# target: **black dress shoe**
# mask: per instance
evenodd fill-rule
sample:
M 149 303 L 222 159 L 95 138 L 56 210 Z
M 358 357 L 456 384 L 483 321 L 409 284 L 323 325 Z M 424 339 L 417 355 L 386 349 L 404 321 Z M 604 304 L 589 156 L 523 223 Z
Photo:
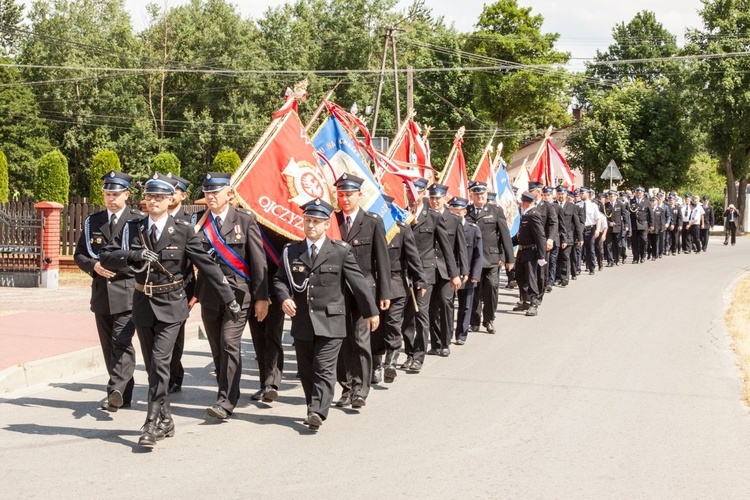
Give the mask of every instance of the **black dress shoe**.
M 478 332 L 480 327 L 478 326 L 480 325 L 470 325 L 469 327 L 469 331 L 474 332 Z
M 465 340 L 463 339 L 457 339 L 456 342 L 457 345 L 463 345 L 465 344 Z
M 563 280 L 560 286 L 563 287 L 564 287 L 568 286 L 569 282 L 568 280 Z
M 484 325 L 488 334 L 494 334 L 495 332 L 495 331 L 493 323 L 489 322 L 485 322 Z
M 252 401 L 261 401 L 263 398 L 265 390 L 264 388 L 261 388 L 253 394 L 250 397 Z
M 181 384 L 175 383 L 174 383 L 169 386 L 168 393 L 171 394 L 179 392 L 181 392 Z
M 427 355 L 439 355 L 441 350 L 433 348 L 428 351 L 427 350 Z
M 278 397 L 278 393 L 277 389 L 269 385 L 264 388 L 262 398 L 262 402 L 269 403 L 275 401 Z
M 365 406 L 366 406 L 366 402 L 364 398 L 362 396 L 356 395 L 351 400 L 351 404 L 352 408 L 357 409 L 359 409 Z
M 222 407 L 216 404 L 206 410 L 207 415 L 221 420 L 226 420 L 229 416 L 229 412 Z
M 537 306 L 532 306 L 526 311 L 525 315 L 528 316 L 536 316 L 537 314 Z
M 414 360 L 410 366 L 408 370 L 414 372 L 420 372 L 424 364 L 420 361 Z
M 551 293 L 553 290 L 552 286 L 549 285 L 545 287 L 547 288 L 545 289 L 547 293 Z
M 572 276 L 571 277 L 572 280 L 577 280 L 577 275 L 574 275 Z
M 450 349 L 448 348 L 444 348 L 440 350 L 440 354 L 438 354 L 442 357 L 448 357 L 450 354 Z
M 595 273 L 595 271 L 594 270 L 590 270 L 589 273 L 589 275 L 594 275 Z
M 110 408 L 114 408 L 114 410 L 109 410 L 116 412 L 119 408 L 123 406 L 123 402 L 124 404 L 122 393 L 118 390 L 113 390 L 108 396 L 108 404 Z
M 342 396 L 335 404 L 335 406 L 341 408 L 345 407 L 353 405 L 352 404 L 352 399 L 348 396 Z
M 406 370 L 410 369 L 411 366 L 413 362 L 413 358 L 410 356 L 408 356 L 404 362 L 400 366 L 400 368 Z
M 323 421 L 319 414 L 314 412 L 310 412 L 304 422 L 311 430 L 318 430 L 322 424 Z
M 530 305 L 531 304 L 525 303 L 517 305 L 513 308 L 513 311 L 525 311 L 529 309 Z

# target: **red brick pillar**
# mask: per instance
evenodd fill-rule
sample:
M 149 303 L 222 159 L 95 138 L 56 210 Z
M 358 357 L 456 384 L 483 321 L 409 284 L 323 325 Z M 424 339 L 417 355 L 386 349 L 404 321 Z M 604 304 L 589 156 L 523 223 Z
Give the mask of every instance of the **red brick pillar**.
M 44 224 L 41 241 L 43 252 L 44 261 L 42 265 L 41 287 L 58 289 L 59 271 L 60 241 L 60 216 L 63 205 L 56 202 L 41 202 L 34 205 L 36 207 L 38 216 L 43 217 Z

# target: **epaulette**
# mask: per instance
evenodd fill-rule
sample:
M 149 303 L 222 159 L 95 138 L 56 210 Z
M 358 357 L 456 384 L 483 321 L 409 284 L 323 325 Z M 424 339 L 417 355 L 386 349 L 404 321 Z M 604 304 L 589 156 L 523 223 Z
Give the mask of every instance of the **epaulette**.
M 404 227 L 404 229 L 407 225 L 403 222 L 399 221 L 396 221 L 396 224 L 400 227 Z
M 338 245 L 348 249 L 350 246 L 348 243 L 340 240 L 331 240 L 334 244 L 338 244 Z
M 253 212 L 242 207 L 237 206 L 236 209 L 237 212 L 249 215 L 254 215 L 254 213 Z
M 470 221 L 466 221 L 470 226 L 477 227 L 477 223 L 476 225 L 475 223 Z
M 378 214 L 370 212 L 364 211 L 365 215 L 377 220 L 381 219 L 380 218 L 380 216 Z
M 130 211 L 131 214 L 140 217 L 145 217 L 147 214 L 137 209 L 133 208 L 131 208 Z
M 287 242 L 284 246 L 284 248 L 287 248 L 291 246 L 293 242 Z
M 174 224 L 179 224 L 187 226 L 191 226 L 192 224 L 188 221 L 181 219 L 174 219 L 172 220 L 176 223 Z

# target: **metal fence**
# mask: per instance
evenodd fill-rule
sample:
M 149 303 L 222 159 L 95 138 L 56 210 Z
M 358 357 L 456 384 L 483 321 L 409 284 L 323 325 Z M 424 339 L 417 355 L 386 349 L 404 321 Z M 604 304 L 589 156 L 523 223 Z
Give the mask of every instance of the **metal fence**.
M 33 202 L 11 202 L 4 204 L 0 204 L 0 286 L 29 287 L 39 286 L 41 282 L 41 274 L 44 256 L 42 246 L 44 219 L 38 215 Z

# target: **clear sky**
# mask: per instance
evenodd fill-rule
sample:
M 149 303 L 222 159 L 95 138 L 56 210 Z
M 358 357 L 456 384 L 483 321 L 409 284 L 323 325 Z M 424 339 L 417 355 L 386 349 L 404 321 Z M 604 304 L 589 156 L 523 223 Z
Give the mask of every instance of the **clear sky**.
M 698 11 L 702 4 L 698 0 L 519 0 L 520 5 L 532 7 L 534 13 L 540 13 L 544 18 L 544 30 L 561 34 L 558 49 L 572 53 L 571 69 L 578 70 L 584 68 L 581 59 L 594 57 L 596 49 L 604 50 L 612 42 L 611 29 L 615 24 L 630 20 L 638 12 L 646 9 L 654 11 L 658 20 L 671 32 L 677 36 L 678 44 L 682 45 L 686 28 L 701 27 Z M 484 5 L 491 1 L 473 0 L 428 0 L 427 4 L 431 7 L 435 16 L 443 16 L 448 24 L 453 23 L 460 31 L 468 31 L 472 29 Z M 233 0 L 244 16 L 256 18 L 261 16 L 267 7 L 282 4 L 280 0 Z M 154 0 L 125 0 L 136 29 L 144 27 L 147 21 L 145 5 Z M 186 0 L 167 0 L 172 7 Z M 401 0 L 398 7 L 405 8 L 412 2 Z M 156 0 L 160 5 L 164 0 Z

